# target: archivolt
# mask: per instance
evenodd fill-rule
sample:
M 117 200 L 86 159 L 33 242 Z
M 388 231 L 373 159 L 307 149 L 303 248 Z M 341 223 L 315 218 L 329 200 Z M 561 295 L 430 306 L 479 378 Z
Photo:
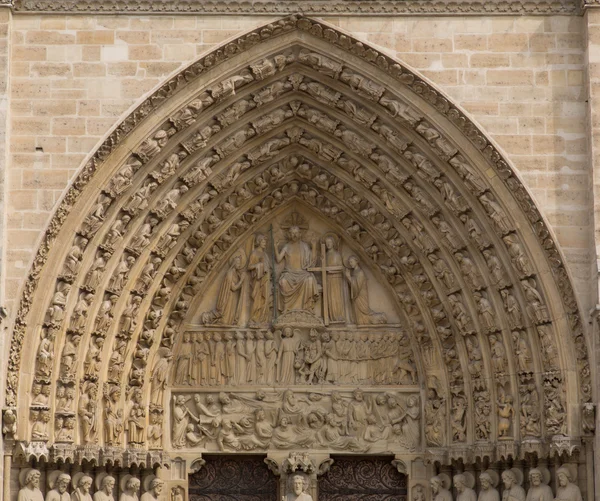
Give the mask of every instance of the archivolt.
M 570 281 L 552 236 L 519 179 L 485 136 L 439 92 L 400 64 L 328 26 L 306 18 L 290 17 L 242 36 L 190 66 L 159 89 L 111 134 L 79 174 L 55 215 L 29 275 L 13 331 L 6 401 L 9 407 L 19 407 L 20 436 L 29 440 L 28 407 L 46 409 L 49 400 L 28 396 L 32 384 L 48 395 L 78 386 L 80 400 L 101 402 L 98 389 L 124 409 L 134 391 L 151 413 L 162 413 L 163 401 L 151 401 L 152 371 L 145 371 L 171 356 L 177 330 L 186 323 L 192 304 L 239 242 L 252 232 L 254 226 L 293 202 L 304 204 L 330 220 L 393 292 L 419 365 L 425 405 L 445 405 L 451 418 L 440 440 L 427 437 L 422 446 L 448 446 L 464 452 L 464 444 L 506 436 L 497 424 L 497 401 L 511 396 L 518 414 L 508 433 L 516 439 L 533 437 L 533 450 L 543 454 L 541 437 L 581 435 L 580 403 L 591 400 L 590 370 L 583 331 Z M 103 441 L 101 431 L 90 437 L 81 429 L 74 441 L 88 445 Z M 37 345 L 38 350 L 22 351 L 25 342 Z M 512 449 L 499 447 L 499 454 L 516 454 Z M 57 245 L 76 233 L 71 245 Z

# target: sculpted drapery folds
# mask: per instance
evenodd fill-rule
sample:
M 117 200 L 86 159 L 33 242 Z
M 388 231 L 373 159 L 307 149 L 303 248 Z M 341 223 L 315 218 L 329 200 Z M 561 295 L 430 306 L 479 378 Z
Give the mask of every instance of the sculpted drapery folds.
M 266 251 L 268 242 L 266 235 L 260 234 L 255 237 L 255 247 L 249 257 L 248 268 L 253 280 L 251 296 L 252 300 L 252 308 L 250 314 L 250 322 L 255 325 L 263 325 L 271 318 L 272 298 L 271 260 Z
M 556 430 L 574 437 L 579 398 L 589 399 L 589 367 L 577 309 L 559 254 L 526 193 L 496 150 L 462 113 L 412 73 L 384 55 L 310 19 L 296 18 L 281 21 L 197 64 L 171 83 L 186 107 L 163 114 L 158 103 L 169 99 L 172 91 L 166 87 L 127 126 L 143 123 L 147 130 L 126 144 L 127 157 L 104 165 L 112 145 L 85 168 L 93 187 L 81 197 L 85 182 L 76 180 L 71 207 L 58 209 L 72 233 L 62 251 L 53 245 L 44 269 L 36 262 L 27 291 L 41 273 L 49 289 L 27 293 L 16 338 L 40 341 L 30 358 L 39 358 L 22 394 L 35 414 L 23 413 L 28 438 L 45 436 L 43 410 L 62 420 L 61 434 L 70 418 L 76 423 L 78 444 L 184 449 L 210 447 L 236 452 L 268 449 L 263 444 L 318 448 L 329 442 L 342 451 L 443 449 L 460 458 L 475 437 L 521 439 L 521 417 L 537 415 L 533 403 L 524 409 L 519 377 L 509 369 L 525 372 L 551 365 L 562 377 L 535 379 L 540 429 L 526 432 L 544 438 Z M 322 391 L 303 392 L 279 405 L 276 396 L 291 385 L 322 385 Z M 224 404 L 210 390 L 220 385 L 251 387 Z M 364 406 L 349 392 L 359 385 L 399 386 L 371 392 Z M 48 386 L 69 410 L 61 413 L 37 399 Z M 505 399 L 497 398 L 491 383 L 498 372 L 507 378 Z M 120 398 L 97 399 L 106 382 L 124 389 Z M 507 341 L 513 330 L 520 337 L 518 359 Z M 583 343 L 583 351 L 569 350 L 569 332 Z M 219 80 L 220 61 L 239 56 Z M 482 332 L 493 333 L 499 346 L 489 349 Z M 10 379 L 8 402 L 16 402 L 16 383 Z M 493 417 L 489 430 L 475 413 Z M 285 41 L 273 53 L 269 38 Z M 295 211 L 306 221 L 285 221 Z M 28 312 L 31 300 L 45 311 Z M 34 384 L 41 385 L 39 394 L 28 397 Z M 262 395 L 260 384 L 278 388 Z M 121 128 L 113 144 L 129 135 Z M 208 71 L 211 84 L 198 86 Z M 565 362 L 582 370 L 565 372 Z M 43 325 L 46 336 L 29 330 Z M 188 398 L 198 392 L 201 406 Z
M 283 313 L 293 310 L 311 310 L 319 296 L 316 280 L 313 274 L 307 271 L 316 261 L 316 240 L 312 241 L 310 246 L 305 242 L 301 240 L 302 235 L 300 225 L 290 225 L 288 232 L 289 240 L 282 245 L 278 243 L 275 258 L 278 263 L 284 262 L 284 270 L 279 279 L 279 285 L 282 301 L 280 308 Z

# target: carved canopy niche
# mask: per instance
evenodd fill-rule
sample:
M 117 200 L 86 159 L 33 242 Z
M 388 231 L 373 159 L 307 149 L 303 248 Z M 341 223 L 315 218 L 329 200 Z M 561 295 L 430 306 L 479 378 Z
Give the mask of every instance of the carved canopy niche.
M 570 279 L 552 235 L 518 177 L 485 135 L 437 90 L 403 65 L 325 24 L 295 15 L 255 30 L 211 52 L 164 84 L 112 133 L 81 170 L 55 214 L 31 270 L 13 330 L 6 400 L 9 412 L 18 414 L 17 438 L 43 455 L 58 457 L 93 454 L 102 446 L 102 461 L 160 462 L 162 450 L 266 450 L 271 441 L 239 441 L 245 424 L 223 417 L 225 405 L 245 405 L 255 426 L 259 409 L 271 406 L 276 414 L 290 397 L 322 410 L 303 446 L 314 447 L 317 430 L 328 449 L 364 452 L 366 428 L 396 437 L 397 451 L 445 458 L 514 457 L 575 447 L 590 429 L 581 405 L 591 401 L 591 378 L 586 341 Z M 242 345 L 272 340 L 280 351 L 286 326 L 302 345 L 303 355 L 291 365 L 289 378 L 281 376 L 283 362 L 277 365 L 278 376 L 236 375 L 235 369 L 201 369 L 193 360 Z M 379 372 L 351 357 L 345 378 L 327 381 L 327 371 L 311 370 L 310 351 L 330 341 L 332 332 L 383 363 Z M 340 431 L 334 407 L 352 408 L 356 384 L 364 385 L 369 408 L 359 424 L 361 437 Z M 292 226 L 298 226 L 309 258 L 285 279 L 286 257 L 274 259 L 291 240 Z M 353 289 L 361 278 L 369 285 L 369 298 L 361 314 Z M 251 263 L 280 261 L 263 285 Z M 328 233 L 342 259 L 327 265 Z M 336 311 L 335 283 L 346 296 Z M 229 384 L 223 395 L 213 386 Z M 396 422 L 385 422 L 383 415 L 398 417 Z

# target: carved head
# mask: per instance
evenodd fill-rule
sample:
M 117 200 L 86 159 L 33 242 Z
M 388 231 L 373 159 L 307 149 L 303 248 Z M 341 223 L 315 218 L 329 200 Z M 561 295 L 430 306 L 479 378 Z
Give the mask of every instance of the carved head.
M 354 399 L 358 401 L 362 401 L 364 397 L 363 391 L 360 389 L 358 388 L 353 391 L 353 395 Z
M 42 387 L 43 386 L 39 383 L 34 383 L 32 389 L 32 393 L 35 397 L 36 396 L 40 395 Z
M 109 475 L 108 475 L 102 479 L 101 486 L 101 490 L 108 494 L 112 493 L 113 490 L 115 485 L 115 478 Z
M 516 485 L 517 483 L 515 475 L 511 470 L 505 470 L 502 474 L 502 480 L 506 489 L 509 489 Z
M 487 473 L 483 472 L 479 477 L 482 489 L 485 490 L 491 489 L 493 482 L 491 476 Z
M 138 491 L 140 488 L 141 483 L 139 479 L 132 477 L 127 481 L 126 486 L 126 490 L 130 491 L 134 493 Z
M 157 478 L 156 478 L 154 479 L 153 479 L 150 485 L 150 490 L 153 490 L 155 495 L 158 496 L 162 491 L 164 485 L 163 481 Z
M 290 227 L 288 232 L 290 240 L 293 242 L 296 242 L 300 240 L 301 236 L 301 231 L 299 227 L 294 225 Z
M 67 489 L 71 479 L 70 475 L 69 475 L 65 473 L 61 473 L 58 477 L 56 481 L 56 489 L 57 489 L 59 493 L 63 494 Z
M 78 488 L 85 494 L 89 493 L 92 483 L 92 478 L 89 476 L 85 475 L 83 476 L 82 476 L 78 483 Z
M 530 482 L 532 486 L 537 487 L 541 485 L 542 479 L 542 474 L 540 470 L 536 468 L 532 468 L 529 472 L 529 476 Z
M 29 471 L 25 478 L 25 480 L 24 484 L 31 489 L 37 489 L 39 486 L 40 477 L 40 473 L 38 470 L 32 469 L 33 470 Z
M 557 474 L 558 482 L 560 487 L 566 487 L 570 483 L 572 479 L 570 471 L 565 467 L 561 467 L 557 470 Z
M 355 269 L 358 265 L 359 262 L 357 257 L 353 255 L 348 258 L 348 267 L 352 269 Z
M 256 245 L 256 247 L 263 249 L 265 249 L 267 245 L 267 239 L 265 235 L 261 234 L 257 234 L 255 239 Z
M 299 496 L 308 489 L 308 480 L 304 476 L 300 475 L 294 475 L 292 478 L 292 488 L 295 495 Z
M 454 485 L 458 493 L 460 493 L 464 492 L 467 486 L 466 485 L 466 479 L 464 475 L 462 474 L 458 474 L 453 477 L 454 483 Z

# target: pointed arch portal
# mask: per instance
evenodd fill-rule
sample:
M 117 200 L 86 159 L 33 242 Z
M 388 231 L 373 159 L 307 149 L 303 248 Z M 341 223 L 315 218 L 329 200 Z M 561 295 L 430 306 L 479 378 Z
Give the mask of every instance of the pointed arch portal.
M 17 417 L 16 458 L 147 468 L 217 452 L 284 453 L 303 448 L 328 453 L 393 453 L 404 467 L 412 461 L 489 465 L 497 461 L 514 462 L 533 457 L 545 463 L 556 453 L 568 456 L 582 449 L 587 434 L 585 404 L 591 401 L 591 375 L 584 332 L 572 286 L 554 237 L 516 174 L 486 136 L 449 99 L 401 64 L 326 24 L 295 15 L 257 29 L 218 48 L 165 83 L 117 127 L 83 167 L 56 211 L 29 275 L 13 330 L 5 409 Z

